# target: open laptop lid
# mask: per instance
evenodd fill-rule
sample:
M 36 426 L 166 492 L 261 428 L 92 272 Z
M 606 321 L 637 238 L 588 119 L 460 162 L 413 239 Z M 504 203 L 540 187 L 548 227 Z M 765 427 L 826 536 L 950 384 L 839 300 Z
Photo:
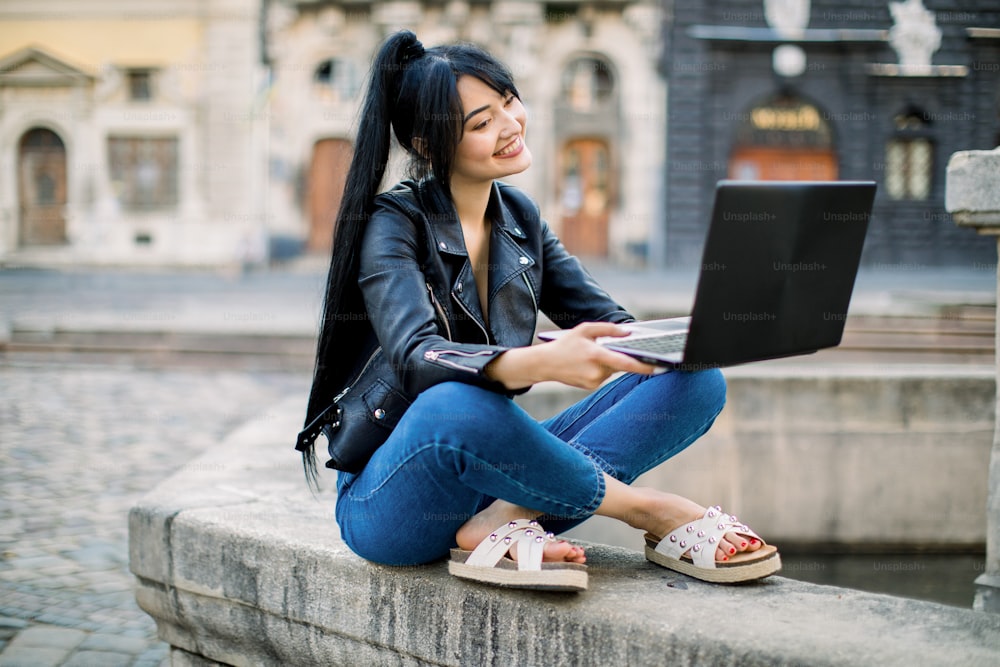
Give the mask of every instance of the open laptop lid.
M 684 367 L 721 366 L 807 353 L 840 344 L 877 186 L 872 181 L 721 181 L 717 184 L 713 213 L 707 237 L 683 363 Z

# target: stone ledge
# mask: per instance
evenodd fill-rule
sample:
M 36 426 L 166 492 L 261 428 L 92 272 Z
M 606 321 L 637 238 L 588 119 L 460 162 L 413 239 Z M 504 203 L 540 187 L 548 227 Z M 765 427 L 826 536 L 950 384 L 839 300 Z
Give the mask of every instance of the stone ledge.
M 962 151 L 952 154 L 947 165 L 945 207 L 959 226 L 975 227 L 982 234 L 1000 234 L 1000 194 L 996 187 L 997 173 L 1000 173 L 1000 149 Z
M 353 555 L 341 541 L 332 515 L 333 490 L 314 498 L 306 491 L 300 465 L 287 435 L 296 431 L 304 397 L 297 397 L 242 428 L 149 493 L 130 513 L 130 558 L 140 606 L 156 619 L 161 637 L 176 648 L 174 665 L 299 665 L 488 665 L 742 664 L 747 665 L 910 665 L 916 655 L 922 665 L 993 665 L 1000 646 L 1000 616 L 929 603 L 808 584 L 777 577 L 756 584 L 728 587 L 703 584 L 649 564 L 637 552 L 595 544 L 590 550 L 591 590 L 577 595 L 506 591 L 450 578 L 443 563 L 406 569 L 373 565 Z
M 825 366 L 807 362 L 794 365 L 773 362 L 727 368 L 728 404 L 709 432 L 698 443 L 640 478 L 636 483 L 671 490 L 706 505 L 720 504 L 750 521 L 757 531 L 777 544 L 831 542 L 869 548 L 928 546 L 944 549 L 980 548 L 986 539 L 986 503 L 996 401 L 995 368 L 962 366 Z M 638 541 L 629 527 L 603 517 L 594 517 L 570 532 L 574 538 L 634 548 Z M 540 418 L 552 414 L 583 394 L 557 385 L 542 385 L 517 400 L 533 415 Z

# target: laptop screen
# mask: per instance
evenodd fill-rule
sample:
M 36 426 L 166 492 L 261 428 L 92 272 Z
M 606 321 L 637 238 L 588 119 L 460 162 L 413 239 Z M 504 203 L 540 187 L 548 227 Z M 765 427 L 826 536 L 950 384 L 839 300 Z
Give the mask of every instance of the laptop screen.
M 876 188 L 871 181 L 790 182 L 780 181 L 723 181 L 718 182 L 708 237 L 706 241 L 685 356 L 685 364 L 727 365 L 810 352 L 839 344 L 861 256 Z

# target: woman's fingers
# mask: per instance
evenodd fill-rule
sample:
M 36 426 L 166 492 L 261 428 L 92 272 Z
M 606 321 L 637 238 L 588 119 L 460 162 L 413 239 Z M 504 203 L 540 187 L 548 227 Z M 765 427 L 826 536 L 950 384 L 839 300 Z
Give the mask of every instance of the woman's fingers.
M 576 326 L 565 336 L 550 344 L 562 352 L 559 375 L 559 379 L 565 383 L 587 389 L 594 389 L 601 385 L 608 377 L 618 372 L 630 372 L 650 375 L 656 371 L 656 367 L 624 354 L 610 350 L 596 343 L 594 339 L 611 336 L 618 337 L 628 335 L 628 330 L 612 323 L 588 322 Z
M 634 357 L 599 346 L 600 353 L 599 363 L 616 371 L 621 371 L 645 374 L 651 374 L 656 371 L 657 367 L 640 361 Z M 611 323 L 597 322 L 589 322 L 578 325 L 574 330 L 580 330 L 580 334 L 592 340 L 607 336 L 616 337 L 624 337 L 631 334 L 625 327 Z
M 600 337 L 607 336 L 621 337 L 629 335 L 629 331 L 617 324 L 606 322 L 584 322 L 573 328 L 570 333 L 577 333 L 592 340 Z

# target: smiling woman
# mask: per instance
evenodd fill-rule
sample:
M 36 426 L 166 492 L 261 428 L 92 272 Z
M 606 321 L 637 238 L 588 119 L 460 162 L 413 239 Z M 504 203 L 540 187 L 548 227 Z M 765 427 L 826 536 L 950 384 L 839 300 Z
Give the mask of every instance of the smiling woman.
M 390 565 L 422 564 L 450 556 L 449 570 L 458 577 L 507 586 L 572 591 L 588 587 L 584 551 L 545 530 L 563 532 L 594 514 L 611 516 L 645 531 L 648 560 L 708 581 L 728 582 L 762 578 L 781 568 L 777 551 L 731 515 L 662 491 L 628 486 L 641 474 L 683 450 L 708 430 L 725 402 L 725 383 L 719 371 L 655 373 L 656 368 L 597 344 L 598 337 L 627 335 L 617 324 L 634 319 L 602 290 L 553 234 L 528 196 L 499 180 L 531 166 L 526 113 L 509 70 L 488 53 L 468 43 L 425 49 L 411 32 L 389 36 L 375 57 L 343 200 L 337 218 L 314 377 L 305 426 L 298 439 L 309 481 L 316 482 L 314 440 L 324 433 L 331 457 L 326 466 L 339 470 L 336 515 L 344 541 L 363 558 Z M 543 380 L 599 391 L 544 423 L 535 420 L 510 400 Z M 391 132 L 411 158 L 412 178 L 378 194 L 389 154 Z M 571 331 L 554 341 L 532 346 L 538 311 Z

